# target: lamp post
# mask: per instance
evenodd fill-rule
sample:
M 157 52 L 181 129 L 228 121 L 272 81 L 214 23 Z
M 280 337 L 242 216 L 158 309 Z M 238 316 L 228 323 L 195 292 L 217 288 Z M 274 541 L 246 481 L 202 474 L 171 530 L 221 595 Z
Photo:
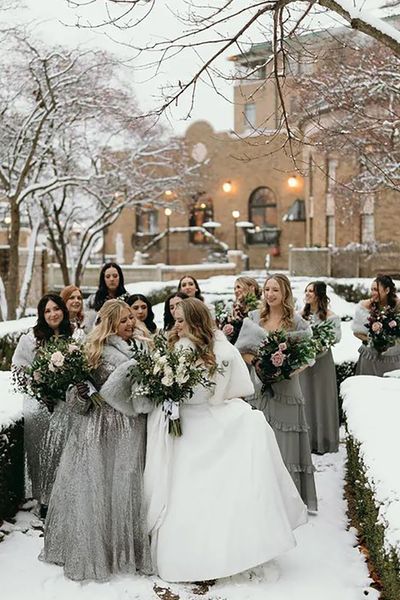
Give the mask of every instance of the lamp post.
M 166 217 L 166 264 L 169 265 L 170 263 L 170 219 L 172 212 L 173 211 L 169 208 L 164 209 L 164 213 Z
M 234 220 L 234 249 L 237 250 L 238 248 L 237 229 L 237 222 L 240 216 L 240 212 L 237 210 L 233 210 L 232 212 L 232 216 Z

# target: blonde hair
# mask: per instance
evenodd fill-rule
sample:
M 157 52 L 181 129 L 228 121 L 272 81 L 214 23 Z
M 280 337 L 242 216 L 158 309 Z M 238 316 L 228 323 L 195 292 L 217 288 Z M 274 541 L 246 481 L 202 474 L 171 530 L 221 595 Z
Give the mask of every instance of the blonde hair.
M 211 369 L 216 366 L 216 358 L 213 350 L 214 340 L 215 325 L 209 311 L 205 305 L 201 300 L 194 298 L 188 298 L 182 300 L 178 307 L 183 311 L 184 317 L 188 327 L 188 332 L 187 337 L 194 343 L 195 347 L 205 364 Z M 173 346 L 178 341 L 179 337 L 174 327 L 168 339 L 169 346 Z
M 81 309 L 77 315 L 77 319 L 78 323 L 82 323 L 84 318 L 83 309 L 83 298 L 81 290 L 76 286 L 74 285 L 70 285 L 63 288 L 63 289 L 60 293 L 60 295 L 66 305 L 67 302 L 75 291 L 78 291 L 81 297 L 82 303 Z
M 245 296 L 250 293 L 254 293 L 257 299 L 259 299 L 261 295 L 261 291 L 258 283 L 255 278 L 244 276 L 239 276 L 235 281 L 235 285 L 238 284 L 243 288 Z
M 92 368 L 98 368 L 100 361 L 104 346 L 108 338 L 112 335 L 117 334 L 118 328 L 120 323 L 123 310 L 126 309 L 131 312 L 131 308 L 123 301 L 119 299 L 113 299 L 105 302 L 98 313 L 99 322 L 88 336 L 86 341 L 85 348 L 89 363 Z
M 267 277 L 263 287 L 263 292 L 264 292 L 267 282 L 273 279 L 277 281 L 282 295 L 282 317 L 281 321 L 284 329 L 289 330 L 293 328 L 294 324 L 294 317 L 295 311 L 294 300 L 290 282 L 286 275 L 280 274 L 275 274 Z M 263 296 L 262 305 L 260 311 L 260 323 L 263 324 L 270 318 L 270 307 Z

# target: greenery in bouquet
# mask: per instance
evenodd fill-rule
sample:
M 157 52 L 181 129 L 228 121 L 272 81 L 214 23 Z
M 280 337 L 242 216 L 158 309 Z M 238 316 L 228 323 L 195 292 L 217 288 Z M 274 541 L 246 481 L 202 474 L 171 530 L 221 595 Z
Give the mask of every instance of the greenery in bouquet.
M 134 383 L 133 395 L 141 397 L 145 396 L 158 405 L 162 405 L 168 425 L 169 434 L 176 436 L 182 436 L 179 408 L 181 404 L 193 396 L 195 386 L 200 385 L 208 389 L 215 385 L 211 378 L 218 369 L 209 369 L 201 362 L 201 358 L 197 352 L 190 348 L 169 348 L 166 338 L 162 334 L 158 334 L 153 339 L 153 348 L 143 348 L 135 344 L 133 350 L 133 355 L 136 362 L 129 371 L 129 375 Z
M 72 338 L 53 337 L 44 344 L 38 347 L 31 365 L 24 368 L 13 369 L 13 383 L 17 391 L 27 394 L 42 402 L 51 410 L 55 403 L 60 400 L 65 400 L 65 395 L 69 386 L 86 381 L 90 381 L 90 368 L 83 347 Z M 101 397 L 95 393 L 90 396 L 92 403 L 97 406 L 101 401 Z
M 371 311 L 367 322 L 365 325 L 368 331 L 369 343 L 370 347 L 374 348 L 377 352 L 381 353 L 400 342 L 400 314 L 394 309 L 390 307 L 385 307 L 383 308 L 376 308 Z
M 263 384 L 263 391 L 269 385 L 290 378 L 294 372 L 303 367 L 313 364 L 316 354 L 316 349 L 314 341 L 312 337 L 302 337 L 289 334 L 282 330 L 277 330 L 269 333 L 267 337 L 261 344 L 253 361 L 256 372 Z
M 316 354 L 320 354 L 324 352 L 334 345 L 336 341 L 336 336 L 334 324 L 331 320 L 326 320 L 320 323 L 312 325 L 313 335 L 313 339 L 315 346 Z
M 259 301 L 254 293 L 249 293 L 240 301 L 230 302 L 226 304 L 222 301 L 216 302 L 216 323 L 218 328 L 221 329 L 231 343 L 234 344 L 239 336 L 243 321 L 250 311 L 258 309 Z

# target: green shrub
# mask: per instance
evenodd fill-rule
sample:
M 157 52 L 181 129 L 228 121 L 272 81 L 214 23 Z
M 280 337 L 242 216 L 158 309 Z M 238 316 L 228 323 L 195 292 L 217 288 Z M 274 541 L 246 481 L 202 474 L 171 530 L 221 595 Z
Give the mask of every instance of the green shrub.
M 0 431 L 0 524 L 4 519 L 8 519 L 14 516 L 19 505 L 23 499 L 24 493 L 23 425 L 22 420 Z
M 357 303 L 365 299 L 369 296 L 369 290 L 363 285 L 359 284 L 345 283 L 347 284 L 338 283 L 333 281 L 329 281 L 330 286 L 336 294 L 344 299 L 349 302 Z
M 369 554 L 370 568 L 378 575 L 382 590 L 381 600 L 400 600 L 400 567 L 399 556 L 394 548 L 385 549 L 384 538 L 386 526 L 378 521 L 379 509 L 372 489 L 367 477 L 365 467 L 360 451 L 360 444 L 349 434 L 346 441 L 347 449 L 346 478 L 346 492 L 349 508 L 349 515 L 352 525 L 359 531 L 359 540 L 367 549 Z
M 160 303 L 164 303 L 166 300 L 168 296 L 177 291 L 177 290 L 176 286 L 167 286 L 165 288 L 151 292 L 145 295 L 153 306 Z
M 11 366 L 11 361 L 20 336 L 21 336 L 23 332 L 18 332 L 18 334 L 7 334 L 1 337 L 0 338 L 0 370 L 5 371 L 10 370 Z
M 355 375 L 356 363 L 351 361 L 346 361 L 339 364 L 335 364 L 338 393 L 339 409 L 339 417 L 341 425 L 345 421 L 342 408 L 343 399 L 340 393 L 340 386 L 343 381 L 349 377 Z

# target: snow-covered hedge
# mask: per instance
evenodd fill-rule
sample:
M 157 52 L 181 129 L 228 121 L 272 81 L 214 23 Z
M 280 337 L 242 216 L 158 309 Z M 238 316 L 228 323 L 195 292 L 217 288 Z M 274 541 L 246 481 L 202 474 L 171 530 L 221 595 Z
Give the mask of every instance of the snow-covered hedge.
M 19 339 L 21 335 L 30 329 L 36 321 L 36 317 L 28 317 L 17 320 L 0 322 L 0 370 L 5 371 L 10 369 L 12 356 Z
M 22 411 L 22 396 L 11 391 L 11 372 L 0 372 L 0 387 L 1 391 L 0 400 L 0 521 L 13 516 L 23 497 L 24 490 L 23 473 L 23 434 Z
M 347 465 L 347 477 L 350 514 L 359 532 L 361 543 L 367 548 L 370 564 L 379 579 L 385 600 L 399 600 L 400 596 L 400 470 L 398 466 L 398 431 L 400 419 L 400 379 L 366 376 L 350 377 L 342 384 L 341 391 L 344 400 L 343 407 L 346 415 L 348 432 L 347 441 L 348 460 Z

